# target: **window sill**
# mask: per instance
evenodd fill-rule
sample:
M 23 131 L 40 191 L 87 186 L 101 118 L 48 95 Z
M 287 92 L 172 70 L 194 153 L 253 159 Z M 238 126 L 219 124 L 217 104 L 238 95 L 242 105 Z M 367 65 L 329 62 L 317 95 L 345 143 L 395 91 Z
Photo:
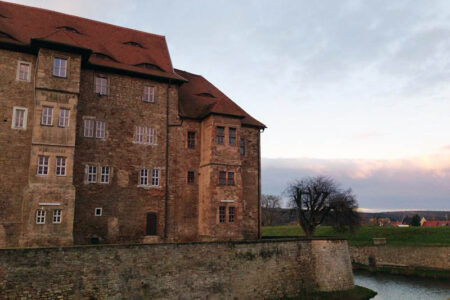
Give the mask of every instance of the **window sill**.
M 25 131 L 26 129 L 27 128 L 17 127 L 11 127 L 11 129 L 18 130 L 20 130 Z
M 67 74 L 66 76 L 60 76 L 53 74 L 52 75 L 53 78 L 63 79 L 67 79 L 68 78 Z
M 59 177 L 66 177 L 68 175 L 57 175 L 57 174 L 54 176 Z
M 39 124 L 42 126 L 49 127 L 53 127 L 53 124 L 48 125 L 46 124 L 41 124 L 43 123 Z
M 41 177 L 46 177 L 49 175 L 47 174 L 36 174 L 36 176 Z
M 142 185 L 137 185 L 138 188 L 149 189 L 160 189 L 163 187 L 161 186 Z

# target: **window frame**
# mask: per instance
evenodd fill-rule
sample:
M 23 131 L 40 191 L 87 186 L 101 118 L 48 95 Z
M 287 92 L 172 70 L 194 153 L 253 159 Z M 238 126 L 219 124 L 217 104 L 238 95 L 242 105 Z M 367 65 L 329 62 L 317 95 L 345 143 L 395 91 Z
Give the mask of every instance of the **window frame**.
M 106 137 L 106 122 L 99 120 L 95 120 L 95 130 L 94 128 L 95 134 L 95 138 L 98 139 L 105 139 Z
M 223 126 L 216 126 L 216 143 L 220 145 L 224 145 L 225 133 L 225 127 Z M 221 133 L 221 135 L 218 134 Z
M 22 130 L 26 130 L 27 126 L 27 123 L 28 109 L 24 107 L 14 106 L 13 108 L 13 112 L 11 126 L 12 129 Z M 24 111 L 22 123 L 22 127 L 16 127 L 17 115 L 16 116 L 17 111 L 22 111 L 22 110 Z
M 154 86 L 149 85 L 145 85 L 143 89 L 143 97 L 142 95 L 143 102 L 150 103 L 155 103 L 155 95 L 156 87 Z M 147 93 L 147 88 L 149 91 L 149 93 Z M 149 98 L 146 97 L 149 96 Z
M 227 183 L 227 172 L 225 171 L 219 171 L 219 185 L 221 186 L 225 186 Z
M 195 172 L 191 170 L 188 170 L 187 173 L 187 184 L 194 184 L 195 182 Z
M 52 223 L 55 224 L 61 224 L 62 222 L 62 209 L 55 209 L 53 210 L 53 214 Z
M 35 215 L 35 223 L 38 225 L 43 225 L 45 224 L 46 212 L 44 209 L 37 209 Z
M 240 138 L 240 142 L 239 140 L 240 144 L 239 143 L 240 150 L 239 148 L 240 155 L 245 156 L 246 148 L 245 150 L 246 146 L 245 148 L 246 144 L 245 146 L 245 140 L 244 138 Z
M 92 138 L 94 138 L 95 130 L 95 119 L 88 118 L 83 120 L 83 137 Z M 87 123 L 91 123 L 92 124 L 92 128 L 86 126 Z M 92 133 L 89 135 L 87 134 Z
M 55 175 L 58 176 L 66 176 L 66 172 L 67 158 L 63 156 L 58 156 L 56 157 L 55 166 Z M 58 169 L 59 171 L 60 174 L 58 174 Z M 60 171 L 63 170 L 63 172 Z M 61 163 L 62 162 L 64 163 Z
M 68 128 L 69 127 L 70 119 L 70 109 L 61 107 L 59 110 L 58 119 L 58 127 L 64 128 Z M 62 112 L 67 112 L 67 117 L 65 113 L 62 116 Z M 60 123 L 64 122 L 63 123 L 63 124 Z
M 187 148 L 190 149 L 195 149 L 196 136 L 196 132 L 194 131 L 188 131 L 187 134 Z
M 144 134 L 144 139 L 146 144 L 151 145 L 156 145 L 156 129 L 152 127 L 145 127 Z
M 52 74 L 54 77 L 61 78 L 67 78 L 68 68 L 68 60 L 69 59 L 57 56 L 55 57 L 53 57 L 53 67 Z M 60 64 L 57 69 L 56 64 L 57 61 L 64 62 L 64 67 L 65 68 L 61 68 L 61 64 Z M 61 74 L 61 70 L 63 69 L 64 73 L 65 74 Z M 59 70 L 58 74 L 54 71 Z
M 226 184 L 229 186 L 234 186 L 235 184 L 235 172 L 227 172 L 227 177 Z
M 37 171 L 37 175 L 42 176 L 48 176 L 50 170 L 49 165 L 50 157 L 47 155 L 38 155 Z M 41 158 L 43 159 L 42 164 L 41 162 Z M 42 171 L 40 171 L 40 168 L 42 168 Z
M 97 217 L 102 216 L 102 208 L 100 207 L 98 207 L 94 209 L 94 216 Z M 97 212 L 97 211 L 99 211 L 98 215 Z
M 160 187 L 160 169 L 158 168 L 153 168 L 151 171 L 151 186 L 154 187 Z M 155 175 L 156 172 L 156 177 Z M 155 183 L 156 180 L 156 185 Z
M 228 223 L 235 223 L 236 217 L 236 210 L 235 206 L 228 206 L 228 218 L 227 216 Z
M 147 187 L 148 185 L 148 168 L 141 168 L 139 172 L 139 186 L 142 186 Z
M 235 127 L 229 127 L 228 130 L 228 142 L 229 146 L 236 146 L 237 130 Z
M 26 82 L 30 82 L 31 80 L 32 63 L 31 62 L 23 61 L 19 60 L 17 64 L 17 69 L 16 80 L 19 81 Z M 20 75 L 21 73 L 20 69 L 21 65 L 26 65 L 28 66 L 28 70 L 27 77 L 26 79 L 21 79 Z
M 41 126 L 53 126 L 53 107 L 51 106 L 42 106 L 41 117 Z M 48 110 L 50 110 L 50 114 L 49 115 Z M 47 122 L 50 120 L 50 123 Z M 44 121 L 45 119 L 45 123 Z
M 105 76 L 99 75 L 95 75 L 94 82 L 94 93 L 100 96 L 107 96 L 109 93 L 109 81 L 107 77 Z M 103 83 L 104 81 L 105 85 L 103 86 L 102 82 Z M 99 90 L 98 91 L 98 86 L 101 89 Z M 99 84 L 97 83 L 99 80 Z M 103 90 L 104 87 L 104 92 Z
M 97 165 L 92 164 L 88 164 L 87 167 L 87 171 L 86 176 L 87 174 L 86 181 L 86 182 L 90 184 L 93 183 L 97 183 Z
M 226 216 L 226 206 L 225 206 L 222 205 L 218 207 L 218 220 L 220 224 L 225 224 L 227 219 Z
M 101 166 L 100 169 L 100 184 L 108 184 L 110 183 L 111 171 L 111 167 L 109 166 Z M 103 180 L 106 178 L 108 180 Z M 107 172 L 103 172 L 106 171 L 107 169 Z

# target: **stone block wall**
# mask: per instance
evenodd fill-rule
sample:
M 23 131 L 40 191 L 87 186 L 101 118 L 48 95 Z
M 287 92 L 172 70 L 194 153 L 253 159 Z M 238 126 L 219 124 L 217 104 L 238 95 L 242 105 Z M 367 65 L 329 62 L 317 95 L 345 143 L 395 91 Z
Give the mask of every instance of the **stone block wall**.
M 0 299 L 15 299 L 23 297 L 30 299 L 130 299 L 268 299 L 296 296 L 305 289 L 326 291 L 351 289 L 354 285 L 346 240 L 285 240 L 275 241 L 140 245 L 111 245 L 57 248 L 29 249 L 0 249 Z

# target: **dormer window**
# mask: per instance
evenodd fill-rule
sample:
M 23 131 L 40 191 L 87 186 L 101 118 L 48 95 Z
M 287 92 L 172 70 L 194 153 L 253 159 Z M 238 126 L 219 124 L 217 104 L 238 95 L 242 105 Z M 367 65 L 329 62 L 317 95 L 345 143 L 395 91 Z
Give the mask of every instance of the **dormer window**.
M 156 70 L 163 71 L 163 69 L 156 65 L 151 63 L 142 63 L 134 65 L 141 68 Z
M 196 95 L 199 96 L 204 97 L 215 98 L 212 94 L 205 92 L 204 93 L 200 93 Z
M 69 26 L 59 26 L 61 27 L 57 27 L 57 29 L 61 29 L 67 31 L 75 33 L 80 34 L 80 32 L 74 28 Z
M 92 54 L 93 57 L 101 59 L 116 61 L 115 59 L 108 55 L 101 53 L 96 52 Z
M 16 41 L 18 41 L 17 39 L 10 35 L 4 32 L 1 32 L 0 30 L 0 38 L 4 38 L 9 39 Z
M 141 48 L 145 48 L 139 43 L 134 41 L 126 41 L 128 42 L 124 42 L 123 44 L 137 47 Z

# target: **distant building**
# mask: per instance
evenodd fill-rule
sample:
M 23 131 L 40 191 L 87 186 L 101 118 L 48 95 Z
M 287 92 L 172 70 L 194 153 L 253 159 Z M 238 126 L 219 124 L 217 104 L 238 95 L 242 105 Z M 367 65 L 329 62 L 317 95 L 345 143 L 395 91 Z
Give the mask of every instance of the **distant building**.
M 422 217 L 420 222 L 420 226 L 424 226 L 422 225 L 427 221 L 425 217 Z
M 445 226 L 450 226 L 450 221 L 442 220 L 440 221 L 425 221 L 422 226 L 427 227 Z

